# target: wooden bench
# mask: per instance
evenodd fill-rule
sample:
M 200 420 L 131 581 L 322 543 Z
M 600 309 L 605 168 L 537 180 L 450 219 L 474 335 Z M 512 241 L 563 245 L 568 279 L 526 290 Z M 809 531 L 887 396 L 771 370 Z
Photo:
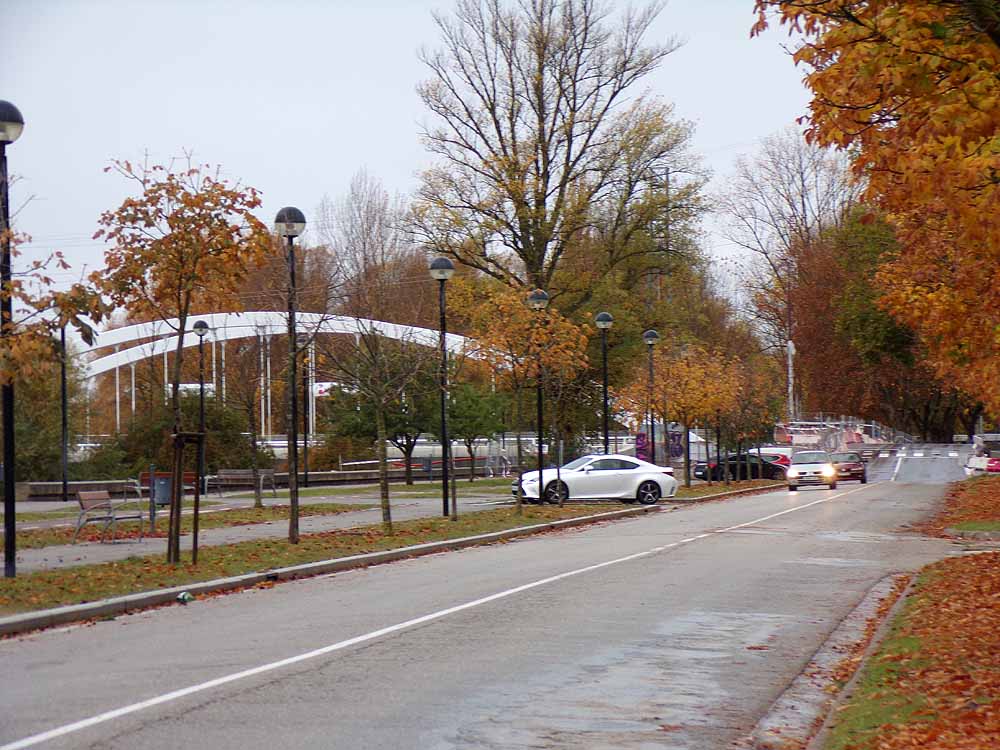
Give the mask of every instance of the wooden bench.
M 206 490 L 213 485 L 220 496 L 225 487 L 253 487 L 253 469 L 221 469 L 217 474 L 206 477 Z M 259 484 L 260 492 L 263 493 L 265 483 L 270 483 L 273 496 L 276 497 L 275 471 L 271 469 L 258 469 Z
M 114 541 L 117 520 L 134 519 L 139 520 L 140 540 L 143 534 L 143 512 L 141 506 L 137 501 L 127 499 L 113 500 L 107 490 L 95 490 L 93 491 L 78 491 L 77 495 L 80 511 L 72 541 L 74 545 L 81 529 L 86 523 L 100 521 L 105 522 L 101 534 L 101 541 L 110 526 L 113 540 Z

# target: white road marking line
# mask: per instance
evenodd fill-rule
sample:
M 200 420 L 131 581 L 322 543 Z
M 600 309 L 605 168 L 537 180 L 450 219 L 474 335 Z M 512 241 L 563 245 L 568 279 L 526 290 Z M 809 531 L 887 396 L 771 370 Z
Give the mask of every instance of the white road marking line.
M 958 457 L 958 452 L 957 452 L 952 451 L 948 453 L 949 458 L 950 457 Z
M 924 456 L 924 452 L 922 451 L 915 451 L 912 455 L 915 457 L 922 457 Z
M 306 661 L 442 618 L 551 583 L 611 566 L 647 557 L 704 538 L 737 530 L 849 495 L 880 483 L 875 483 L 825 497 L 809 503 L 780 511 L 751 521 L 712 531 L 637 553 L 555 575 L 435 612 L 287 658 L 261 665 L 166 693 L 68 724 L 0 746 L 0 750 L 20 750 L 150 708 L 233 682 Z
M 881 452 L 878 454 L 880 458 L 885 458 L 890 456 L 891 455 L 887 452 Z

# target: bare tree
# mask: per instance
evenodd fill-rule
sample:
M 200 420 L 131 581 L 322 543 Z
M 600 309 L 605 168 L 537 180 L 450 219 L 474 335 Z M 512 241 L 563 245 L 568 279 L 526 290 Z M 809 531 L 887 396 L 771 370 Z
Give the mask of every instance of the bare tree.
M 439 162 L 424 173 L 414 214 L 415 233 L 423 245 L 514 287 L 533 286 L 548 288 L 564 254 L 602 222 L 612 242 L 603 249 L 605 263 L 619 262 L 630 237 L 661 215 L 664 203 L 656 185 L 674 164 L 687 142 L 689 128 L 672 122 L 670 106 L 647 97 L 626 98 L 633 88 L 679 45 L 675 40 L 644 46 L 642 39 L 663 5 L 659 3 L 624 11 L 613 21 L 606 6 L 595 0 L 458 0 L 454 16 L 434 15 L 443 40 L 442 50 L 420 54 L 431 75 L 417 90 L 435 119 L 424 131 L 425 145 Z
M 406 208 L 401 198 L 389 195 L 380 182 L 363 171 L 353 177 L 348 193 L 337 202 L 325 201 L 323 226 L 343 274 L 342 297 L 336 311 L 358 318 L 357 331 L 353 337 L 340 337 L 320 342 L 320 367 L 326 370 L 330 378 L 355 391 L 371 403 L 375 413 L 376 445 L 380 475 L 380 490 L 384 527 L 391 533 L 391 510 L 389 505 L 386 442 L 388 438 L 386 411 L 402 399 L 404 392 L 423 375 L 434 371 L 435 359 L 433 350 L 410 343 L 390 340 L 382 329 L 382 322 L 430 319 L 430 303 L 434 298 L 432 281 L 427 274 L 423 254 L 415 249 L 401 227 Z
M 753 309 L 764 334 L 774 346 L 782 347 L 790 339 L 793 319 L 789 292 L 797 276 L 797 255 L 805 251 L 825 230 L 840 225 L 859 198 L 863 186 L 851 175 L 848 160 L 844 155 L 809 143 L 794 129 L 790 128 L 761 140 L 760 151 L 752 160 L 741 158 L 725 192 L 720 197 L 720 209 L 728 221 L 724 231 L 727 239 L 752 254 L 751 272 L 745 275 Z

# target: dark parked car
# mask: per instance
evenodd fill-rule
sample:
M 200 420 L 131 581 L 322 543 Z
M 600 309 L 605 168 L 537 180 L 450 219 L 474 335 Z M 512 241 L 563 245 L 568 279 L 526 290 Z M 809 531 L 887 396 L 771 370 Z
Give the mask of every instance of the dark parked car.
M 755 453 L 731 455 L 724 459 L 724 464 L 728 465 L 729 476 L 733 479 L 755 479 L 759 478 L 785 480 L 785 467 L 778 463 L 768 460 L 766 455 L 760 457 Z M 699 479 L 708 479 L 710 473 L 712 481 L 724 479 L 724 467 L 720 468 L 716 460 L 712 459 L 708 463 L 702 462 L 695 465 L 694 476 Z
M 857 453 L 851 452 L 845 453 L 831 453 L 831 460 L 837 470 L 838 479 L 842 480 L 851 479 L 856 479 L 863 483 L 867 483 L 867 467 L 861 456 Z

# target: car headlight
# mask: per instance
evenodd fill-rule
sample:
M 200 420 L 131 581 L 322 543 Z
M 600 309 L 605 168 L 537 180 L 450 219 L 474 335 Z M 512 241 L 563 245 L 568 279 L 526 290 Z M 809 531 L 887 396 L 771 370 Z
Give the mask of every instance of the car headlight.
M 828 477 L 836 475 L 836 469 L 831 465 L 825 465 L 822 469 L 822 475 Z
M 797 469 L 791 468 L 789 468 L 786 473 L 786 476 L 792 478 L 797 477 L 799 473 Z

